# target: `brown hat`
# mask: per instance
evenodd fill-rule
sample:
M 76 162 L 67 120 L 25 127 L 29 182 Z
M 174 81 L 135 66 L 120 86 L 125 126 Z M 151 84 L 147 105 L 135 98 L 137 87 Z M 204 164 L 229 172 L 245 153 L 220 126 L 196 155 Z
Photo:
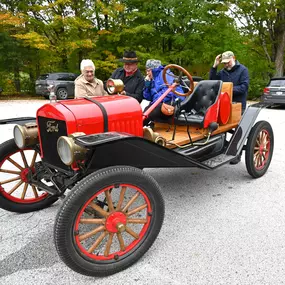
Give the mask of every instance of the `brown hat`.
M 121 62 L 128 63 L 134 63 L 139 62 L 138 57 L 137 59 L 136 52 L 134 51 L 125 51 L 123 55 L 123 58 L 119 59 Z

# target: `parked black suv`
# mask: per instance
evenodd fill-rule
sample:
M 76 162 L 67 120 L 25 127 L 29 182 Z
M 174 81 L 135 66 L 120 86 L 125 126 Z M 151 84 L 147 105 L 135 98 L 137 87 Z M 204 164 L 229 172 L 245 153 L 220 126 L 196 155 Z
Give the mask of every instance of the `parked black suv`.
M 35 86 L 36 94 L 38 95 L 42 95 L 46 98 L 49 98 L 50 91 L 49 89 L 53 87 L 55 93 L 57 97 L 57 99 L 62 100 L 66 99 L 70 97 L 74 98 L 74 80 L 77 78 L 78 74 L 60 72 L 62 73 L 49 73 L 40 75 L 38 79 L 37 78 Z
M 281 77 L 277 78 L 271 78 L 271 79 L 268 85 L 264 89 L 263 91 L 262 102 L 274 103 L 279 104 L 284 104 L 285 106 L 285 77 Z

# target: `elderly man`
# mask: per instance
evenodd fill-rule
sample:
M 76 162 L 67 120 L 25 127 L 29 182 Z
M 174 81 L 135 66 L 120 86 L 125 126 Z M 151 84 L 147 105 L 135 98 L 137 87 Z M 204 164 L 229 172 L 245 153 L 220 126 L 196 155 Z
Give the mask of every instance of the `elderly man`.
M 233 101 L 242 103 L 242 113 L 246 108 L 246 100 L 248 91 L 249 83 L 249 77 L 248 70 L 245 66 L 241 64 L 236 60 L 233 51 L 227 51 L 221 54 L 216 57 L 214 64 L 210 71 L 210 79 L 216 79 L 221 80 L 224 82 L 233 82 Z M 224 68 L 217 73 L 217 67 L 220 63 L 224 63 Z
M 249 83 L 249 77 L 248 70 L 245 66 L 241 64 L 236 60 L 233 51 L 227 51 L 222 54 L 219 54 L 215 59 L 213 67 L 211 68 L 209 78 L 214 79 L 222 80 L 224 82 L 233 82 L 233 101 L 242 103 L 242 114 L 246 108 L 246 100 L 248 91 Z M 237 164 L 241 159 L 241 154 L 239 154 L 235 160 L 231 161 L 231 164 Z M 217 67 L 220 63 L 224 63 L 224 68 L 217 72 Z
M 99 96 L 107 95 L 107 92 L 104 90 L 102 81 L 95 77 L 95 66 L 92 60 L 88 59 L 85 59 L 81 61 L 80 68 L 82 74 L 78 77 L 76 78 L 75 83 L 75 98 L 77 98 Z
M 138 63 L 139 61 L 136 55 L 136 51 L 125 51 L 123 57 L 123 58 L 119 60 L 124 63 L 124 66 L 119 68 L 115 70 L 111 76 L 112 79 L 121 79 L 123 82 L 125 87 L 123 92 L 120 94 L 125 95 L 135 98 L 140 104 L 143 98 L 144 78 L 139 69 L 138 68 Z

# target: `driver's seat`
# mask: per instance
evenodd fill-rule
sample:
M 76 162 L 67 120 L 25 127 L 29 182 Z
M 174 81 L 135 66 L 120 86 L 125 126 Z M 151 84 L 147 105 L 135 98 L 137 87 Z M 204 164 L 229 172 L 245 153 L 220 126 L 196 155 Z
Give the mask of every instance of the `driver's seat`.
M 207 128 L 211 122 L 217 122 L 218 118 L 219 104 L 219 96 L 221 92 L 222 84 L 222 80 L 204 80 L 199 82 L 194 89 L 192 94 L 182 102 L 177 111 L 175 116 L 174 123 L 177 125 L 195 125 L 201 128 Z

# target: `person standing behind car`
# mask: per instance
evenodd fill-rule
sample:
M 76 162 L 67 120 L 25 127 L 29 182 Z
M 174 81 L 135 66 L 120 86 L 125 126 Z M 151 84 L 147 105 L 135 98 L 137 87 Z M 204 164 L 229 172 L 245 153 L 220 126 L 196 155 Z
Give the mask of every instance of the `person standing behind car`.
M 143 98 L 151 102 L 150 103 L 144 110 L 145 111 L 150 108 L 160 97 L 168 88 L 165 84 L 162 74 L 163 72 L 164 66 L 162 65 L 160 60 L 150 59 L 146 63 L 146 72 L 147 74 L 145 78 L 145 85 L 143 93 Z M 159 103 L 149 115 L 147 119 L 144 120 L 143 124 L 146 125 L 153 121 L 161 119 L 163 120 L 167 120 L 174 114 L 172 113 L 166 114 L 167 106 L 174 105 L 175 100 L 178 98 L 182 101 L 186 98 L 179 96 L 172 92 L 170 92 L 163 100 L 163 101 Z M 172 73 L 167 73 L 166 76 L 167 82 L 172 82 L 173 80 Z M 184 93 L 181 86 L 177 86 L 176 91 L 180 93 Z M 169 108 L 168 112 L 171 112 L 171 108 Z M 166 111 L 161 110 L 165 107 Z M 167 104 L 166 107 L 163 103 Z
M 119 60 L 124 63 L 124 66 L 117 69 L 112 73 L 111 78 L 114 79 L 120 79 L 123 81 L 124 85 L 124 89 L 121 93 L 121 95 L 124 95 L 129 96 L 135 98 L 140 104 L 143 98 L 144 78 L 139 69 L 138 68 L 138 63 L 139 61 L 136 55 L 136 51 L 125 51 L 122 58 Z
M 233 82 L 233 101 L 242 103 L 242 113 L 246 110 L 246 100 L 248 92 L 249 84 L 249 77 L 248 70 L 245 66 L 241 64 L 236 60 L 233 51 L 227 51 L 222 54 L 217 55 L 213 66 L 210 71 L 209 79 L 214 80 L 221 80 L 224 82 Z M 220 63 L 224 63 L 224 68 L 217 72 L 217 68 Z
M 107 95 L 107 92 L 104 90 L 102 81 L 95 77 L 95 66 L 92 60 L 88 59 L 83 59 L 80 65 L 81 75 L 76 78 L 75 83 L 75 98 L 82 98 L 87 97 L 100 96 Z

